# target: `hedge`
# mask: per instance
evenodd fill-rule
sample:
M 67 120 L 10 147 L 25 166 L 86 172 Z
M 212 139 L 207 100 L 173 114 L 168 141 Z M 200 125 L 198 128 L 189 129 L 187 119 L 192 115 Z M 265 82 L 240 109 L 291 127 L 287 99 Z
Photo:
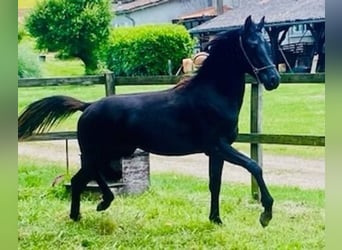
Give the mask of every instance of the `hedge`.
M 42 73 L 42 71 L 40 63 L 38 58 L 38 54 L 34 52 L 33 48 L 26 44 L 23 44 L 19 43 L 18 46 L 18 77 L 20 78 L 37 77 L 41 77 Z
M 175 73 L 181 65 L 182 59 L 191 55 L 194 43 L 184 26 L 173 24 L 164 24 L 160 25 L 145 25 L 134 27 L 121 27 L 113 29 L 111 34 L 107 60 L 107 67 L 117 75 L 127 76 L 148 75 L 164 75 L 168 73 L 168 60 L 171 60 L 172 69 L 172 73 Z

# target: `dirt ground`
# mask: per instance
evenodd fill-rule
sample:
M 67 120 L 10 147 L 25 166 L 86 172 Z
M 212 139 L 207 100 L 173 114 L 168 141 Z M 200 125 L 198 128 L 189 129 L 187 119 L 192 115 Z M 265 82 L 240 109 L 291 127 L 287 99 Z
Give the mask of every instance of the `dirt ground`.
M 325 185 L 325 163 L 324 159 L 318 160 L 309 160 L 296 157 L 282 156 L 275 156 L 263 154 L 263 161 L 264 178 L 267 184 L 271 184 L 293 186 L 297 186 L 303 188 L 317 188 L 324 189 Z M 208 179 L 208 158 L 203 154 L 197 154 L 186 156 L 168 157 L 150 154 L 150 169 L 151 173 L 166 172 L 171 172 L 196 176 Z M 23 156 L 35 159 L 47 160 L 53 162 L 57 162 L 66 165 L 66 150 L 64 141 L 58 141 L 54 142 L 22 142 L 18 143 L 18 156 Z M 250 174 L 243 168 L 225 162 L 222 178 L 224 182 L 249 183 L 251 182 Z M 80 164 L 78 147 L 76 141 L 69 141 L 69 161 L 70 167 L 77 168 Z

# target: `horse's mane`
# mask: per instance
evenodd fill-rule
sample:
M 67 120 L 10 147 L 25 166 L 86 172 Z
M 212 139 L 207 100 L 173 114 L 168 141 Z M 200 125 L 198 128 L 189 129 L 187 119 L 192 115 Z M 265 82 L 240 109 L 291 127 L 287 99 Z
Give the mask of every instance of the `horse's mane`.
M 231 39 L 230 38 L 240 34 L 241 30 L 240 28 L 236 28 L 231 30 L 219 32 L 214 38 L 210 41 L 209 42 L 204 49 L 204 52 L 210 53 L 213 50 L 217 47 L 218 47 L 223 43 L 228 42 L 226 41 Z
M 185 86 L 190 82 L 192 77 L 191 76 L 187 76 L 181 79 L 180 80 L 172 89 L 177 89 L 181 88 Z
M 238 29 L 233 29 L 228 31 L 224 31 L 217 34 L 214 39 L 211 40 L 206 46 L 203 51 L 204 52 L 208 53 L 210 56 L 210 53 L 215 54 L 216 54 L 221 57 L 220 53 L 215 53 L 216 51 L 220 52 L 220 47 L 223 45 L 229 44 L 226 42 L 229 41 L 232 37 L 237 36 L 240 32 L 241 29 L 237 28 Z M 182 78 L 172 89 L 177 89 L 182 88 L 189 84 L 192 81 L 193 77 L 202 69 L 200 69 L 193 75 L 189 75 Z M 207 59 L 203 61 L 203 65 L 204 64 Z

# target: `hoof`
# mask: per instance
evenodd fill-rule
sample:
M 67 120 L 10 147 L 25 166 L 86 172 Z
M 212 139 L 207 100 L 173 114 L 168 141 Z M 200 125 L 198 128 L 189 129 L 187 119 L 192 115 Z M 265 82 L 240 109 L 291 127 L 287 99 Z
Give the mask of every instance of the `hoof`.
M 221 217 L 213 217 L 215 218 L 210 218 L 210 221 L 215 224 L 220 225 L 224 224 L 223 223 L 221 219 L 219 218 Z
M 79 214 L 75 214 L 77 215 L 70 214 L 69 216 L 72 220 L 76 222 L 79 221 L 80 221 L 81 217 L 81 215 Z
M 96 211 L 101 211 L 105 210 L 110 206 L 111 202 L 107 202 L 104 201 L 100 202 L 97 206 Z
M 262 214 L 261 212 L 260 218 L 259 220 L 261 225 L 264 227 L 268 226 L 268 225 L 272 218 L 272 214 L 271 213 L 263 212 Z

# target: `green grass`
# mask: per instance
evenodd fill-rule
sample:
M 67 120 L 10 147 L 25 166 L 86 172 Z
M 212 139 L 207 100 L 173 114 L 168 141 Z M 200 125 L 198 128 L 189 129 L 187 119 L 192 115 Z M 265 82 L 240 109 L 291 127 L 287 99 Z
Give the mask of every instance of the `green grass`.
M 251 187 L 244 185 L 232 185 L 227 183 L 223 184 L 221 195 L 221 217 L 225 223 L 222 227 L 209 223 L 208 218 L 210 197 L 207 185 L 207 180 L 171 174 L 160 174 L 151 176 L 151 185 L 150 190 L 140 195 L 128 196 L 117 196 L 109 210 L 99 213 L 94 210 L 100 198 L 99 194 L 86 194 L 82 196 L 81 209 L 83 217 L 81 221 L 77 223 L 71 221 L 68 217 L 70 203 L 69 196 L 62 185 L 52 188 L 51 183 L 55 176 L 66 172 L 64 168 L 45 162 L 33 162 L 20 158 L 19 163 L 18 213 L 18 235 L 19 249 L 173 249 L 305 249 L 323 249 L 325 245 L 324 238 L 325 227 L 324 206 L 324 192 L 320 190 L 303 190 L 296 188 L 271 186 L 270 190 L 275 200 L 273 220 L 267 228 L 262 228 L 257 220 L 262 210 L 261 206 L 251 199 L 249 191 Z
M 266 134 L 314 135 L 325 135 L 325 84 L 281 84 L 278 89 L 271 91 L 263 91 L 262 116 L 262 132 Z M 312 159 L 324 158 L 326 148 L 322 147 L 299 146 L 277 145 L 272 145 L 266 144 L 262 146 L 265 153 L 273 154 L 295 156 Z M 250 92 L 248 86 L 245 96 L 243 107 L 240 114 L 239 125 L 241 133 L 248 133 L 250 130 L 249 118 L 250 112 Z M 243 150 L 248 151 L 248 144 L 236 144 Z
M 22 40 L 19 44 L 25 45 L 31 48 L 33 48 L 37 56 L 42 55 L 46 56 L 46 61 L 40 61 L 40 66 L 42 70 L 42 77 L 48 77 L 69 76 L 82 76 L 85 74 L 85 70 L 84 63 L 80 59 L 76 58 L 66 59 L 62 60 L 57 58 L 55 53 L 48 53 L 42 52 L 36 49 L 35 39 L 27 34 Z
M 55 54 L 48 54 L 45 62 L 41 62 L 41 66 L 43 70 L 43 73 L 44 77 L 68 76 L 80 76 L 84 75 L 85 71 L 84 63 L 80 60 L 78 59 L 74 59 L 60 60 L 56 58 L 55 59 Z

